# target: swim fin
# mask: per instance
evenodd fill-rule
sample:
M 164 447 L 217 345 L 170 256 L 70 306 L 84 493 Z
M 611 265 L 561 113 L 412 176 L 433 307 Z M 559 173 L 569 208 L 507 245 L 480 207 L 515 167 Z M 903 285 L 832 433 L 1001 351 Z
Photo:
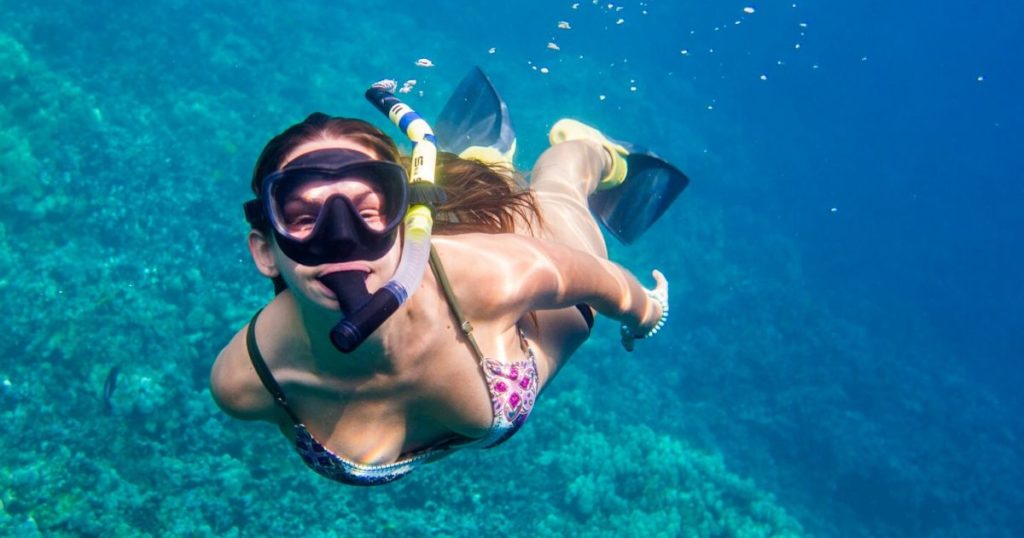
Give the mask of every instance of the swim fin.
M 473 67 L 455 89 L 433 126 L 439 149 L 466 158 L 473 158 L 487 163 L 511 165 L 516 148 L 516 137 L 508 108 L 492 82 L 479 67 Z M 627 164 L 626 178 L 620 185 L 593 193 L 588 200 L 591 211 L 613 236 L 625 244 L 631 244 L 643 234 L 668 208 L 689 183 L 687 176 L 670 163 L 644 148 L 627 143 L 607 139 L 614 144 L 618 144 L 629 153 L 623 157 Z
M 502 163 L 511 166 L 516 147 L 516 138 L 508 108 L 489 79 L 479 67 L 473 67 L 456 88 L 433 125 L 439 149 L 467 158 L 471 158 L 492 164 Z
M 596 191 L 589 196 L 588 203 L 591 211 L 613 236 L 626 245 L 633 243 L 662 216 L 689 183 L 689 178 L 676 167 L 647 149 L 626 142 L 614 141 L 629 151 L 625 158 L 627 169 L 625 180 L 619 185 L 609 189 Z
M 670 163 L 646 149 L 630 143 L 611 139 L 595 128 L 576 120 L 566 118 L 554 123 L 549 134 L 549 140 L 552 145 L 571 140 L 584 139 L 593 141 L 602 145 L 611 157 L 611 165 L 597 187 L 587 200 L 590 210 L 612 235 L 625 244 L 630 244 L 642 235 L 668 208 L 689 183 L 687 176 Z

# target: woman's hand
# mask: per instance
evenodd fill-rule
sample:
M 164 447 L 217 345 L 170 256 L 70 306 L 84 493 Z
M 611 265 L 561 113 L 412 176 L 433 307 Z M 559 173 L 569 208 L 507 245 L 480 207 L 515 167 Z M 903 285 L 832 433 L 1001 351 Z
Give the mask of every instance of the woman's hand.
M 668 281 L 659 270 L 653 270 L 652 275 L 656 283 L 654 288 L 644 290 L 656 314 L 650 318 L 654 323 L 643 324 L 635 331 L 623 323 L 620 331 L 622 344 L 626 351 L 633 352 L 636 339 L 654 336 L 664 325 L 667 320 L 669 312 L 668 289 Z

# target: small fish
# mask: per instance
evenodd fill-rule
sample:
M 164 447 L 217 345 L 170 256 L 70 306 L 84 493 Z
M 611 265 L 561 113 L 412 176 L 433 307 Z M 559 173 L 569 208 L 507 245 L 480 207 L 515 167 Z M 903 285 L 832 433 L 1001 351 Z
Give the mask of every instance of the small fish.
M 114 365 L 109 371 L 106 377 L 103 390 L 102 400 L 104 405 L 105 411 L 109 414 L 113 412 L 112 400 L 111 399 L 113 394 L 116 389 L 117 381 L 120 370 L 120 365 Z

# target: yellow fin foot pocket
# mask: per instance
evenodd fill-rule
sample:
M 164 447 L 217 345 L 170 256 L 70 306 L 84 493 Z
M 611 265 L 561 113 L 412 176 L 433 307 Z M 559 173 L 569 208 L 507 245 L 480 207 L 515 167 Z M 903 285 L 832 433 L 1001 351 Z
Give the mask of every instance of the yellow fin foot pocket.
M 611 165 L 597 187 L 598 190 L 606 190 L 619 186 L 628 176 L 628 166 L 626 158 L 630 152 L 622 144 L 607 137 L 598 130 L 581 122 L 571 119 L 561 119 L 554 124 L 549 133 L 549 141 L 552 146 L 564 142 L 572 140 L 590 140 L 601 144 L 610 155 Z
M 510 147 L 505 153 L 495 147 L 489 146 L 470 146 L 460 152 L 459 157 L 463 159 L 474 160 L 481 162 L 488 165 L 500 165 L 512 169 L 513 167 L 513 160 L 516 149 L 516 143 L 513 139 Z

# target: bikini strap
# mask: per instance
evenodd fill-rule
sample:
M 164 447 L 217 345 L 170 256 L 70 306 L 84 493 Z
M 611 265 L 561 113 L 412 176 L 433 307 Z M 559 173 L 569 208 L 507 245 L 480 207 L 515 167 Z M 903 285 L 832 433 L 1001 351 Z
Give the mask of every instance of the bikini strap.
M 451 286 L 436 250 L 431 244 L 429 263 L 435 277 L 439 283 L 449 306 L 458 323 L 460 328 L 465 335 L 473 352 L 482 364 L 485 358 L 476 341 L 472 333 L 473 328 L 470 322 L 464 317 L 452 291 Z
M 248 327 L 246 339 L 247 349 L 251 362 L 259 377 L 263 385 L 274 398 L 276 403 L 282 408 L 295 424 L 301 424 L 300 420 L 290 408 L 281 387 L 277 383 L 258 348 L 255 329 L 256 321 L 262 310 L 262 308 L 255 313 L 250 322 Z

